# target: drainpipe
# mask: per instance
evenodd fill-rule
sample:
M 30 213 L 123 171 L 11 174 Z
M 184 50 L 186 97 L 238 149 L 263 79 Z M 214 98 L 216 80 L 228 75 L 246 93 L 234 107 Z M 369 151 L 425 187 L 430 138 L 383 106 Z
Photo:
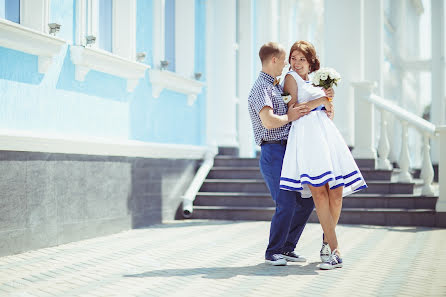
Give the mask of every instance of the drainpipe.
M 194 178 L 185 193 L 182 197 L 183 201 L 183 216 L 186 218 L 191 218 L 193 211 L 193 203 L 195 199 L 197 194 L 203 183 L 213 166 L 214 162 L 214 158 L 218 151 L 216 147 L 215 147 L 208 150 L 205 155 L 204 160 L 197 172 Z

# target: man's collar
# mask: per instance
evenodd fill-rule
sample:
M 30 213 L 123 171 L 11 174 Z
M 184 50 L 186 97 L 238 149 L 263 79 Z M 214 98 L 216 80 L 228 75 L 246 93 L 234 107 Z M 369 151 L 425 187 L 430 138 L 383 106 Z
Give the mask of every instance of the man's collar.
M 268 82 L 273 83 L 274 83 L 275 78 L 272 76 L 262 71 L 260 72 L 260 76 L 268 81 Z

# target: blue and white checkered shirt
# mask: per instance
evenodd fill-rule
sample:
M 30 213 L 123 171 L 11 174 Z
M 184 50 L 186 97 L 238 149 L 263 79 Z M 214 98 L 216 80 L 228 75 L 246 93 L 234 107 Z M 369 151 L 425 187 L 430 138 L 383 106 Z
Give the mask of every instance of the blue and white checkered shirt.
M 270 129 L 266 129 L 262 124 L 259 114 L 263 107 L 267 106 L 271 107 L 275 115 L 283 115 L 287 113 L 288 109 L 287 104 L 283 101 L 281 96 L 283 89 L 279 83 L 274 87 L 273 83 L 275 78 L 263 72 L 260 72 L 259 76 L 252 88 L 248 100 L 248 106 L 254 133 L 256 143 L 260 146 L 263 141 L 268 141 L 287 140 L 291 125 L 290 123 L 278 128 Z

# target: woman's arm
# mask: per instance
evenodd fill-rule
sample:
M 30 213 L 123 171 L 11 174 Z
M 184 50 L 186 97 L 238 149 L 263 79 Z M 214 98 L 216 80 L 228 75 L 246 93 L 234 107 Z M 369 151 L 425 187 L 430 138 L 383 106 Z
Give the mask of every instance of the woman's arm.
M 315 108 L 321 105 L 324 105 L 327 110 L 327 111 L 331 112 L 333 108 L 333 104 L 329 101 L 327 97 L 323 97 L 303 103 L 298 104 L 297 99 L 298 90 L 297 83 L 290 73 L 285 76 L 284 91 L 285 92 L 290 94 L 292 98 L 288 104 L 288 108 L 291 108 L 293 105 L 298 106 L 305 105 L 310 111 Z

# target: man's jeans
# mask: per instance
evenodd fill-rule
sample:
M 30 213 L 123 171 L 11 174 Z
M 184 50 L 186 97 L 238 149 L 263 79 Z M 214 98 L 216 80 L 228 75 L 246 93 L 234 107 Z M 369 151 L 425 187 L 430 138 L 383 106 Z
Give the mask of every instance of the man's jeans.
M 260 169 L 262 174 L 274 201 L 276 205 L 276 210 L 271 222 L 269 242 L 265 255 L 268 256 L 275 254 L 279 254 L 283 252 L 289 252 L 294 250 L 310 215 L 314 208 L 313 198 L 301 198 L 300 192 L 280 190 L 280 178 L 283 159 L 285 152 L 286 146 L 281 144 L 264 144 L 261 146 Z

